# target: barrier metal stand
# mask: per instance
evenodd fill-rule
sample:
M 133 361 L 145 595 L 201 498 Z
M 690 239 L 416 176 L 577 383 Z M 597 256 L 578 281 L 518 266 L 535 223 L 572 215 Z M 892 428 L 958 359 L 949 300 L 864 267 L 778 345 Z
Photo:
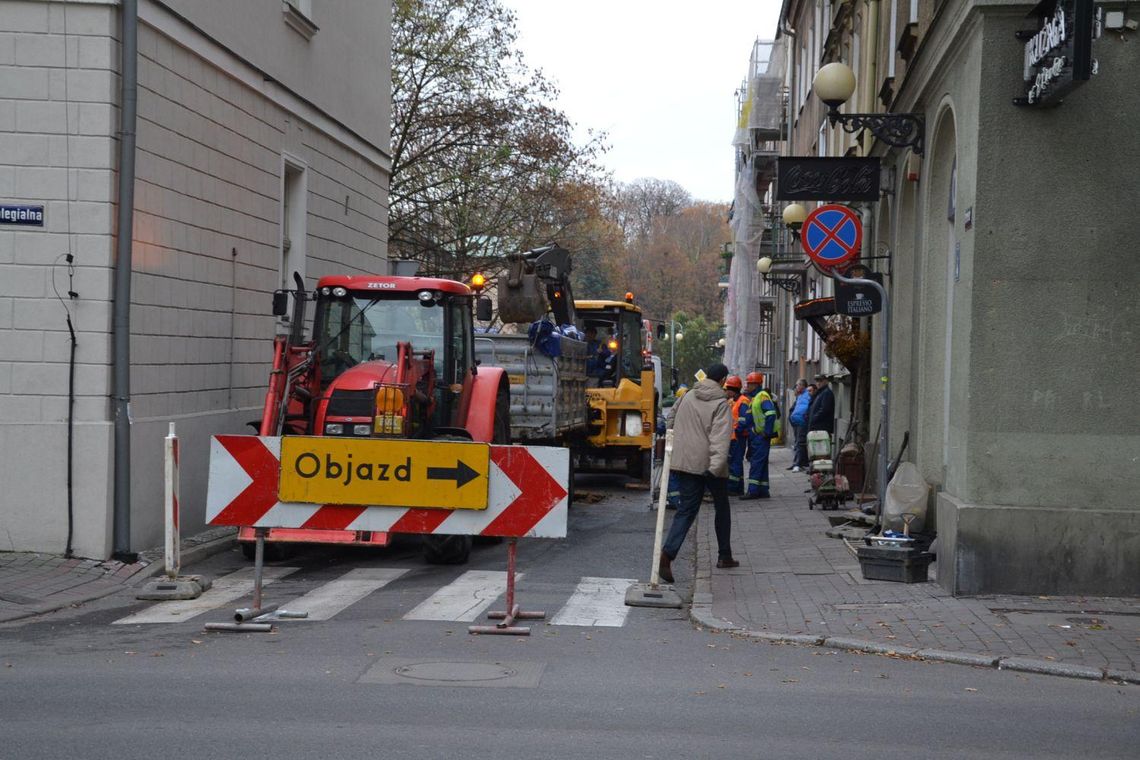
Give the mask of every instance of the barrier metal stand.
M 163 501 L 164 521 L 164 577 L 152 579 L 145 584 L 136 595 L 137 600 L 184 600 L 197 598 L 212 585 L 211 579 L 198 575 L 180 576 L 180 448 L 174 422 L 170 422 L 168 434 L 164 440 L 164 497 Z
M 262 606 L 263 589 L 264 545 L 269 528 L 257 527 L 255 532 L 254 586 L 252 607 L 235 609 L 234 623 L 206 623 L 203 630 L 212 631 L 241 632 L 270 632 L 274 629 L 273 622 L 282 619 L 305 619 L 308 613 L 279 610 L 277 605 Z
M 530 635 L 530 628 L 525 626 L 515 626 L 514 622 L 518 620 L 540 620 L 545 618 L 545 611 L 521 611 L 519 607 L 515 602 L 515 590 L 517 538 L 511 537 L 508 543 L 508 557 L 506 611 L 493 611 L 486 613 L 489 619 L 502 621 L 492 625 L 473 625 L 468 628 L 469 633 L 475 634 L 522 635 Z
M 654 546 L 651 565 L 650 580 L 649 584 L 632 584 L 627 590 L 625 600 L 626 606 L 634 606 L 668 608 L 681 608 L 683 604 L 679 595 L 670 586 L 661 587 L 659 572 L 663 538 L 664 521 L 667 497 L 667 486 L 672 454 L 674 430 L 667 430 L 665 440 L 665 449 L 661 472 L 661 485 L 658 496 Z

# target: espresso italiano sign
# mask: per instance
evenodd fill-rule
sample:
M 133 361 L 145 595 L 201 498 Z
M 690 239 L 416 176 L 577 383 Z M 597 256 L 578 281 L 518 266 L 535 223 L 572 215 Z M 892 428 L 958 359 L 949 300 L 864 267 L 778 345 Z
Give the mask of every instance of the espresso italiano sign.
M 880 166 L 878 158 L 843 158 L 779 157 L 777 161 L 777 200 L 832 201 L 878 201 L 880 193 Z
M 1017 38 L 1023 41 L 1023 75 L 1026 85 L 1025 95 L 1013 99 L 1016 105 L 1037 107 L 1058 105 L 1067 93 L 1097 73 L 1098 63 L 1092 56 L 1092 42 L 1100 36 L 1103 29 L 1103 11 L 1090 0 L 1043 0 L 1030 15 L 1037 19 L 1036 29 L 1017 32 Z

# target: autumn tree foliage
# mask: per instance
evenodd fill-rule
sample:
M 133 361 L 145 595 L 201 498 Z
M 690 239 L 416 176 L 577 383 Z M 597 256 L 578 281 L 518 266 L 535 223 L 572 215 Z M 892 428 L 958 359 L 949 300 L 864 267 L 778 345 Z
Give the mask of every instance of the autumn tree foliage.
M 644 178 L 625 184 L 613 183 L 598 162 L 606 148 L 604 135 L 590 134 L 584 145 L 575 142 L 569 117 L 554 107 L 558 89 L 539 72 L 530 70 L 518 49 L 515 15 L 498 0 L 393 0 L 391 169 L 388 252 L 392 258 L 418 260 L 421 273 L 464 280 L 477 270 L 493 278 L 504 268 L 506 253 L 556 242 L 574 253 L 573 287 L 578 298 L 617 298 L 632 290 L 650 317 L 663 320 L 680 311 L 719 324 L 721 309 L 717 287 L 721 245 L 729 239 L 725 207 L 695 202 L 684 188 L 672 180 Z

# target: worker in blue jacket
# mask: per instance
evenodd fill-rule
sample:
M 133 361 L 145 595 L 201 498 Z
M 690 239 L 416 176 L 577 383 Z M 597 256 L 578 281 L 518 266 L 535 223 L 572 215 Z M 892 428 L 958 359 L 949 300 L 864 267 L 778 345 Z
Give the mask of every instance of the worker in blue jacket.
M 749 468 L 746 481 L 747 492 L 741 499 L 746 500 L 770 498 L 768 463 L 771 440 L 779 435 L 779 414 L 775 403 L 770 394 L 763 389 L 763 375 L 758 372 L 751 372 L 746 379 L 747 384 L 746 394 L 752 398 L 751 403 L 741 411 L 739 426 L 748 433 L 748 454 Z

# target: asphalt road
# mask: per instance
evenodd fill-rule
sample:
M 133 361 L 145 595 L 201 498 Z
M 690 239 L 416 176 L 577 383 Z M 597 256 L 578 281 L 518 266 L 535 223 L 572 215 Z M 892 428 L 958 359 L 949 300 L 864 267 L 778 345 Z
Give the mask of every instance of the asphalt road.
M 149 757 L 237 758 L 465 757 L 684 758 L 694 757 L 897 758 L 936 757 L 1135 758 L 1140 741 L 1140 688 L 750 641 L 699 630 L 681 610 L 631 609 L 619 626 L 574 626 L 534 621 L 530 637 L 471 636 L 464 621 L 410 620 L 404 617 L 467 570 L 505 570 L 504 546 L 478 546 L 467 568 L 424 566 L 409 544 L 383 550 L 357 551 L 309 550 L 278 564 L 298 569 L 265 589 L 268 602 L 288 603 L 358 569 L 385 567 L 407 572 L 324 621 L 282 621 L 274 634 L 203 633 L 202 622 L 225 620 L 240 600 L 190 620 L 152 625 L 112 624 L 152 605 L 124 595 L 0 628 L 0 759 Z M 519 601 L 524 609 L 559 610 L 583 577 L 645 579 L 652 545 L 652 518 L 645 493 L 624 490 L 616 480 L 582 478 L 578 487 L 605 493 L 604 501 L 573 506 L 568 540 L 521 542 Z M 213 557 L 195 570 L 221 577 L 245 564 L 237 550 Z

